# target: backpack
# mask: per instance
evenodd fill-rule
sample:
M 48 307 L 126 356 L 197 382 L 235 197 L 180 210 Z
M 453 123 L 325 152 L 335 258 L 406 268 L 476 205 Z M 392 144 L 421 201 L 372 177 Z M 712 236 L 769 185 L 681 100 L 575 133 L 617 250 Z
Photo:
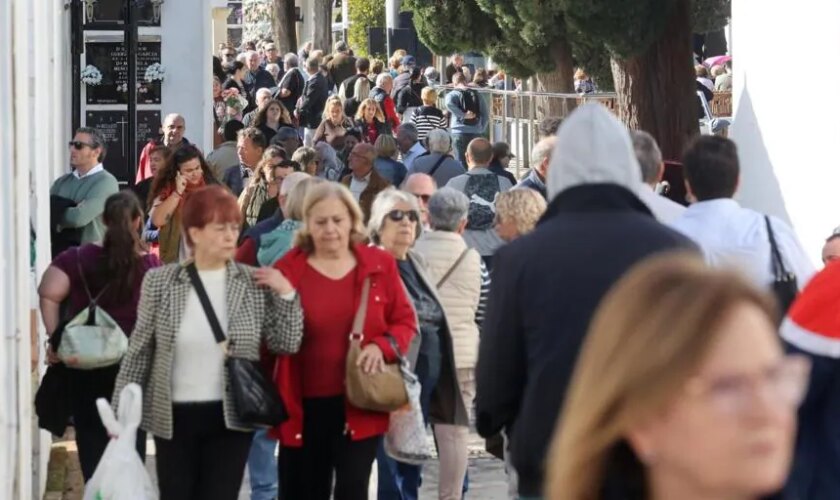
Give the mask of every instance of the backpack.
M 468 216 L 467 229 L 476 230 L 486 230 L 492 228 L 495 220 L 496 209 L 495 208 L 495 200 L 496 196 L 501 190 L 499 177 L 495 174 L 487 175 L 485 174 L 469 175 L 464 192 L 470 201 Z
M 480 101 L 481 97 L 474 90 L 466 89 L 460 90 L 461 98 L 461 108 L 465 112 L 472 111 L 475 115 L 475 117 L 470 119 L 466 118 L 463 119 L 463 123 L 470 126 L 477 125 L 479 122 L 481 111 Z

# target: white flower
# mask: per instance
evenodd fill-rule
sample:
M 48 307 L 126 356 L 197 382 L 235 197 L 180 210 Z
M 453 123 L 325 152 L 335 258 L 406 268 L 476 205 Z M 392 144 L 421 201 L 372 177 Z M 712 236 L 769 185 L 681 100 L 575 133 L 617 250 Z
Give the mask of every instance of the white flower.
M 100 84 L 102 80 L 102 75 L 100 71 L 95 66 L 91 65 L 87 65 L 81 72 L 80 76 L 82 82 L 86 85 L 92 86 L 96 86 Z
M 159 63 L 153 63 L 147 67 L 145 72 L 144 79 L 148 82 L 159 81 L 163 81 L 165 76 L 165 68 Z

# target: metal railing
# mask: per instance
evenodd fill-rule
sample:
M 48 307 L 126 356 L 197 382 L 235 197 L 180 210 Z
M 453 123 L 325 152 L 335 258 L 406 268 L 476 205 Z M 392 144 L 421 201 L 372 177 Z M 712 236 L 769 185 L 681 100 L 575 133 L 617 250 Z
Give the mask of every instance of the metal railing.
M 533 91 L 499 90 L 490 88 L 472 88 L 484 99 L 490 114 L 486 135 L 491 142 L 504 142 L 508 143 L 514 156 L 509 168 L 517 178 L 521 178 L 531 167 L 530 156 L 533 146 L 537 143 L 539 122 L 542 117 L 553 117 L 564 118 L 578 105 L 588 102 L 600 102 L 611 110 L 616 111 L 616 93 L 601 93 L 581 95 L 572 93 L 556 93 Z M 444 99 L 446 94 L 454 88 L 450 86 L 438 86 L 439 107 L 445 111 Z

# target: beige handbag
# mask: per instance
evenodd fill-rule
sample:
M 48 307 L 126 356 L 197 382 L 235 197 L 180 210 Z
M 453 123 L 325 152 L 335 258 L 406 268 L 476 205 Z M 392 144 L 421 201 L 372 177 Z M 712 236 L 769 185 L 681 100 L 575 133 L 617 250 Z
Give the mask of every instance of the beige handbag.
M 346 392 L 349 402 L 355 407 L 366 410 L 382 412 L 391 412 L 409 403 L 407 391 L 401 370 L 401 365 L 408 366 L 406 360 L 401 354 L 395 340 L 389 335 L 388 337 L 399 359 L 398 363 L 386 364 L 382 373 L 376 373 L 368 374 L 363 372 L 361 367 L 357 366 L 357 361 L 362 351 L 363 329 L 366 316 L 367 306 L 370 289 L 370 278 L 364 280 L 361 300 L 353 324 L 346 361 Z

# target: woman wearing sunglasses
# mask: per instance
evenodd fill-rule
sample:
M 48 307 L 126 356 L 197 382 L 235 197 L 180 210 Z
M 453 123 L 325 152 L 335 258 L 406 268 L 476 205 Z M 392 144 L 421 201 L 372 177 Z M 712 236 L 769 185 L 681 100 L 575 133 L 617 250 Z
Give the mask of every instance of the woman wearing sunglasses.
M 373 204 L 368 227 L 372 243 L 379 245 L 394 256 L 403 283 L 412 301 L 417 314 L 420 333 L 409 351 L 409 359 L 417 359 L 414 368 L 421 385 L 421 405 L 426 422 L 467 429 L 468 421 L 466 407 L 456 376 L 456 368 L 450 324 L 438 293 L 437 283 L 427 275 L 422 258 L 410 250 L 422 231 L 418 202 L 415 195 L 389 188 L 379 193 Z M 377 456 L 379 479 L 379 498 L 393 499 L 418 497 L 421 467 L 398 462 L 386 455 L 381 446 Z M 441 443 L 442 470 L 447 465 L 444 461 L 446 443 Z M 460 484 L 457 498 L 460 498 Z
M 804 356 L 786 356 L 775 330 L 777 308 L 774 299 L 754 288 L 735 272 L 708 269 L 698 257 L 674 254 L 652 258 L 629 272 L 604 299 L 592 322 L 575 371 L 547 463 L 546 498 L 551 500 L 618 499 L 638 500 L 745 499 L 775 498 L 784 485 L 790 469 L 798 407 L 805 393 L 810 364 Z

